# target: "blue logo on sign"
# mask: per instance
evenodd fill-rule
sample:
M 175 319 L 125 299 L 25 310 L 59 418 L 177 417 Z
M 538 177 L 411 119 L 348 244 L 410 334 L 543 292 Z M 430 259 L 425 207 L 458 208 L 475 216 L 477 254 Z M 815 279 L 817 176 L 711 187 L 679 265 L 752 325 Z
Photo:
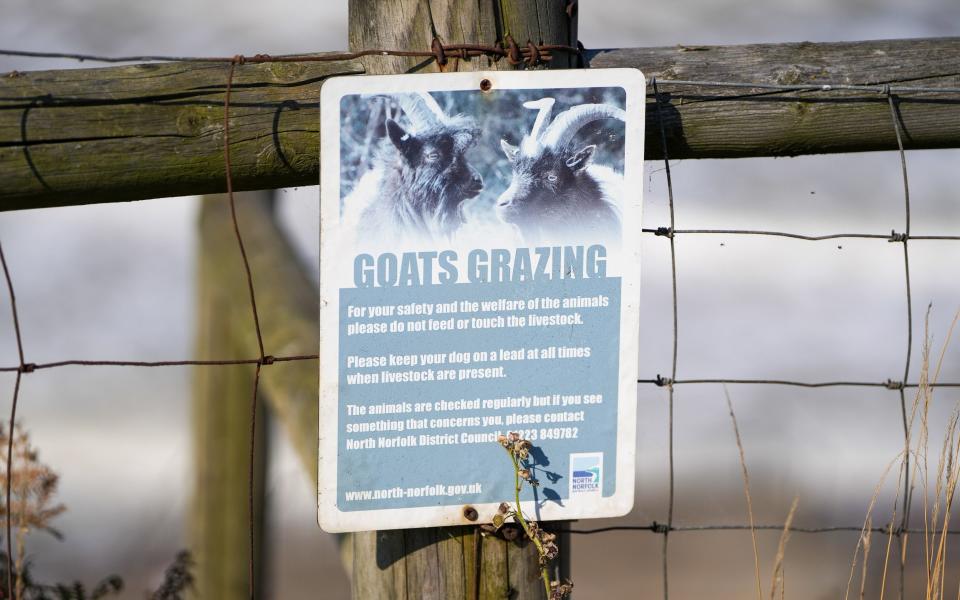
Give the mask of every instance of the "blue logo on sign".
M 570 458 L 570 468 L 571 472 L 570 481 L 570 494 L 599 492 L 602 484 L 602 465 L 603 453 L 592 453 L 590 454 L 572 454 Z
M 589 479 L 594 482 L 599 480 L 599 468 L 595 467 L 587 470 L 578 470 L 573 472 L 573 477 L 578 478 L 585 478 Z

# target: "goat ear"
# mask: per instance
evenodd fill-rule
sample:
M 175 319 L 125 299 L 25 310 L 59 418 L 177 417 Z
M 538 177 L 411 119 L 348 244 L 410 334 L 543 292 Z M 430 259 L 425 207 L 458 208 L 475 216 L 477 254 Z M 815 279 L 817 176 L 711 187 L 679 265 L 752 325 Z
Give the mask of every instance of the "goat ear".
M 503 151 L 507 157 L 511 162 L 514 162 L 519 152 L 519 146 L 514 146 L 509 143 L 504 139 L 501 139 L 500 144 Z
M 409 159 L 414 153 L 416 149 L 416 138 L 400 126 L 397 122 L 389 118 L 385 122 L 388 135 L 394 146 L 405 156 Z
M 566 166 L 575 172 L 582 170 L 588 166 L 596 149 L 596 145 L 589 145 L 577 152 L 565 162 Z

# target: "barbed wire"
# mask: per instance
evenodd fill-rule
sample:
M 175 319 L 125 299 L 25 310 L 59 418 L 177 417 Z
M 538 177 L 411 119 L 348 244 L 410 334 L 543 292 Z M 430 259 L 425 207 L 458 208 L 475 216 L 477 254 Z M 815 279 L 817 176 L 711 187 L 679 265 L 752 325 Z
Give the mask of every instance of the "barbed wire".
M 180 62 L 258 64 L 277 62 L 327 62 L 379 56 L 396 57 L 433 58 L 441 66 L 445 66 L 450 58 L 464 59 L 485 56 L 498 60 L 505 57 L 512 65 L 535 66 L 552 61 L 554 51 L 568 53 L 578 56 L 582 60 L 586 50 L 579 42 L 577 46 L 557 44 L 535 44 L 529 40 L 524 44 L 519 44 L 509 36 L 504 41 L 492 45 L 472 44 L 444 44 L 435 36 L 428 51 L 416 51 L 392 49 L 367 49 L 351 52 L 331 52 L 281 55 L 259 54 L 251 55 L 215 56 L 143 55 L 115 56 L 82 53 L 33 51 L 12 49 L 0 49 L 0 56 L 70 60 L 81 62 L 117 63 L 156 62 Z M 960 87 L 936 86 L 898 85 L 887 83 L 865 84 L 824 83 L 798 84 L 780 84 L 764 82 L 728 82 L 712 80 L 667 79 L 651 77 L 648 85 L 656 84 L 683 87 L 704 87 L 738 89 L 752 89 L 789 92 L 816 92 L 863 91 L 881 95 L 922 94 L 960 94 Z
M 236 55 L 231 57 L 148 55 L 118 56 L 108 56 L 91 54 L 46 52 L 0 49 L 0 56 L 73 60 L 81 62 L 120 63 L 141 62 L 211 62 L 236 64 L 282 62 L 323 62 L 349 60 L 370 56 L 432 58 L 442 67 L 452 58 L 461 59 L 484 56 L 497 60 L 504 58 L 513 65 L 524 64 L 534 66 L 552 61 L 554 52 L 563 52 L 581 56 L 584 49 L 582 45 L 574 46 L 558 44 L 535 44 L 529 40 L 524 44 L 519 44 L 508 34 L 503 41 L 492 45 L 474 44 L 443 44 L 438 37 L 434 37 L 429 51 L 389 49 L 367 49 L 349 52 L 334 52 L 310 54 L 278 55 L 258 54 L 252 56 Z
M 663 536 L 662 557 L 664 598 L 669 599 L 669 533 L 676 532 L 731 531 L 751 529 L 750 525 L 675 525 L 674 520 L 675 503 L 674 390 L 676 385 L 709 384 L 783 385 L 810 388 L 841 387 L 883 388 L 899 392 L 906 444 L 909 449 L 910 436 L 906 410 L 905 390 L 922 384 L 909 382 L 913 337 L 912 299 L 908 241 L 959 241 L 960 235 L 911 235 L 908 173 L 895 96 L 899 94 L 960 94 L 960 88 L 944 87 L 830 84 L 784 85 L 759 82 L 733 82 L 651 79 L 648 85 L 652 88 L 666 175 L 669 210 L 669 227 L 644 228 L 642 233 L 667 238 L 670 246 L 672 295 L 672 355 L 670 376 L 637 381 L 668 389 L 668 491 L 667 524 L 609 526 L 592 529 L 568 529 L 567 533 L 583 535 L 617 531 L 649 531 Z M 862 91 L 883 94 L 889 106 L 901 163 L 901 173 L 904 186 L 905 226 L 903 233 L 838 233 L 815 235 L 777 231 L 734 229 L 676 229 L 674 192 L 662 108 L 664 100 L 659 87 L 663 85 L 826 93 L 842 91 Z M 902 379 L 882 382 L 852 381 L 811 382 L 776 379 L 744 379 L 724 378 L 678 379 L 679 305 L 677 286 L 676 237 L 682 235 L 724 235 L 781 237 L 813 242 L 846 238 L 873 239 L 903 244 L 907 308 L 907 339 L 905 364 Z M 141 361 L 72 359 L 43 363 L 29 363 L 25 358 L 12 277 L 1 246 L 0 257 L 8 290 L 20 364 L 0 368 L 0 372 L 16 372 L 9 425 L 13 432 L 22 375 L 41 370 L 66 367 L 156 367 L 253 365 L 255 369 L 252 386 L 248 486 L 249 552 L 249 597 L 254 598 L 254 468 L 257 398 L 261 369 L 277 362 L 320 360 L 317 354 L 272 356 L 265 349 L 256 304 L 254 277 L 246 253 L 235 207 L 230 159 L 230 98 L 236 66 L 248 63 L 288 62 L 316 62 L 354 59 L 366 56 L 430 57 L 443 67 L 449 59 L 487 56 L 496 60 L 504 57 L 512 64 L 533 66 L 552 60 L 552 52 L 567 52 L 582 56 L 583 47 L 526 43 L 523 47 L 507 36 L 506 43 L 489 46 L 466 44 L 443 45 L 436 37 L 429 52 L 378 49 L 313 55 L 206 57 L 158 56 L 151 55 L 111 57 L 88 54 L 0 50 L 0 56 L 67 59 L 110 63 L 133 62 L 221 62 L 230 64 L 224 97 L 223 148 L 227 194 L 233 228 L 245 276 L 259 357 L 242 359 Z M 924 532 L 909 528 L 911 491 L 908 462 L 904 469 L 904 514 L 899 527 L 868 527 L 846 526 L 810 527 L 790 526 L 786 530 L 801 533 L 862 532 L 871 531 L 903 539 L 907 534 Z M 8 594 L 13 596 L 11 520 L 7 519 Z M 12 448 L 7 447 L 6 504 L 9 515 Z M 901 552 L 900 571 L 901 599 L 903 595 L 905 552 Z M 784 525 L 756 525 L 755 530 L 784 530 Z M 960 387 L 960 383 L 923 383 L 939 388 Z M 960 531 L 945 531 L 952 536 Z

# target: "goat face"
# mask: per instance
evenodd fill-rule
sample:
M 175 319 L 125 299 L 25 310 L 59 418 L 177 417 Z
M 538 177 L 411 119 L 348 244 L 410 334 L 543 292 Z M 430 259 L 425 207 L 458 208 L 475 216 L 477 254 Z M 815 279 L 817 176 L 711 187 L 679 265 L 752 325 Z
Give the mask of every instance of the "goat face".
M 605 216 L 609 209 L 602 197 L 600 186 L 587 170 L 596 148 L 593 144 L 574 152 L 558 152 L 548 148 L 534 156 L 529 156 L 502 140 L 501 145 L 511 164 L 513 173 L 511 184 L 500 196 L 496 203 L 496 210 L 501 220 L 516 226 L 527 239 L 542 239 L 546 237 L 563 237 L 574 234 L 585 227 L 590 228 L 590 222 L 598 218 L 598 212 Z
M 429 128 L 415 134 L 409 132 L 392 119 L 387 119 L 386 126 L 389 139 L 400 155 L 397 167 L 404 198 L 396 207 L 397 215 L 404 224 L 415 228 L 426 229 L 425 234 L 450 236 L 463 222 L 461 207 L 463 201 L 477 196 L 484 189 L 481 174 L 467 162 L 465 155 L 480 136 L 480 131 L 469 121 L 455 122 Z

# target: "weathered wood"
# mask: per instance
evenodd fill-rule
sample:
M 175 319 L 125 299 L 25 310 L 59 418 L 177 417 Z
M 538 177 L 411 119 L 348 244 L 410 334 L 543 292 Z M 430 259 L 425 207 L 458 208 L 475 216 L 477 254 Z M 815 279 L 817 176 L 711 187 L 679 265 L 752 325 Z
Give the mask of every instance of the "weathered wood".
M 175 63 L 26 73 L 0 78 L 0 210 L 142 199 L 224 191 L 222 106 L 227 64 Z M 870 93 L 782 93 L 663 85 L 669 153 L 676 158 L 772 156 L 895 149 L 896 145 L 883 96 Z M 913 40 L 620 49 L 588 52 L 591 67 L 638 67 L 649 77 L 798 84 L 803 83 L 904 84 L 943 87 L 960 87 L 960 37 Z M 236 189 L 256 189 L 313 184 L 318 180 L 318 89 L 324 76 L 362 72 L 359 61 L 326 63 L 280 63 L 238 66 L 231 123 L 231 151 Z M 447 44 L 463 41 L 493 44 L 502 32 L 496 2 L 438 1 L 413 1 L 382 3 L 368 13 L 351 3 L 352 47 L 430 48 L 430 11 L 439 36 Z M 906 148 L 960 147 L 960 99 L 957 94 L 912 94 L 898 100 Z M 553 0 L 505 3 L 511 35 L 520 43 L 542 40 L 510 11 L 537 9 L 546 42 L 568 43 Z M 370 73 L 436 69 L 433 60 L 367 56 L 364 61 Z M 656 112 L 648 109 L 647 158 L 661 158 Z M 451 60 L 448 69 L 510 68 L 507 62 L 479 58 L 468 61 Z M 376 29 L 386 23 L 404 23 L 406 34 Z M 558 52 L 555 67 L 572 59 Z M 567 25 L 567 35 L 573 35 L 575 23 Z
M 194 598 L 249 599 L 249 558 L 248 475 L 250 436 L 250 402 L 253 374 L 251 366 L 225 366 L 221 367 L 197 367 L 194 372 L 194 391 L 192 417 L 194 456 L 194 480 L 189 535 L 190 549 L 197 564 L 196 583 L 191 592 Z M 198 359 L 217 359 L 237 354 L 233 336 L 238 324 L 230 321 L 228 307 L 237 301 L 224 293 L 231 287 L 221 285 L 223 279 L 231 275 L 211 259 L 218 254 L 209 247 L 222 239 L 202 238 L 197 283 L 198 295 L 196 337 L 196 354 Z M 256 523 L 255 580 L 259 591 L 263 590 L 263 545 L 264 485 L 267 450 L 267 414 L 260 405 L 258 413 L 254 492 Z
M 472 43 L 492 46 L 509 34 L 519 46 L 528 42 L 565 45 L 575 44 L 576 20 L 567 15 L 565 0 L 514 0 L 479 2 L 468 0 L 409 0 L 404 2 L 391 0 L 384 2 L 350 1 L 349 6 L 349 40 L 351 51 L 367 48 L 430 49 L 435 33 L 443 44 Z M 411 72 L 510 70 L 517 68 L 504 59 L 494 60 L 488 57 L 477 57 L 466 60 L 451 58 L 448 64 L 440 70 L 433 59 L 372 56 L 361 59 L 369 74 L 383 74 Z M 549 68 L 573 68 L 577 63 L 575 55 L 557 51 Z
M 371 559 L 384 566 L 381 577 L 355 577 L 354 596 L 358 598 L 421 598 L 418 586 L 427 581 L 437 590 L 436 598 L 462 598 L 472 600 L 475 586 L 479 586 L 481 600 L 500 600 L 507 597 L 512 584 L 508 576 L 508 542 L 494 538 L 483 538 L 478 582 L 473 528 L 448 528 L 431 530 L 380 532 L 380 539 L 370 533 L 346 537 L 342 545 L 347 565 Z M 295 254 L 274 220 L 269 208 L 241 193 L 236 200 L 238 217 L 254 278 L 266 352 L 276 355 L 314 354 L 318 345 L 318 297 L 314 284 L 304 275 Z M 202 263 L 218 269 L 210 280 L 222 296 L 231 300 L 219 306 L 218 314 L 228 325 L 233 344 L 226 357 L 248 358 L 257 356 L 244 275 L 231 224 L 228 204 L 223 196 L 205 199 L 200 224 Z M 316 453 L 318 414 L 318 374 L 315 360 L 271 364 L 263 368 L 262 387 L 268 405 L 279 419 L 310 478 L 316 483 Z M 215 367 L 205 371 L 214 372 L 232 367 Z M 445 568 L 425 569 L 438 563 Z M 235 367 L 248 374 L 250 367 Z M 539 585 L 530 587 L 540 592 Z
M 164 63 L 117 67 L 24 73 L 0 77 L 0 179 L 5 183 L 0 193 L 0 209 L 6 210 L 221 192 L 225 189 L 223 146 L 223 100 L 229 65 L 217 63 Z M 316 183 L 318 168 L 318 96 L 322 80 L 331 75 L 363 72 L 359 62 L 321 62 L 249 64 L 236 66 L 231 97 L 231 152 L 234 187 L 239 190 L 263 189 Z
M 500 600 L 506 598 L 511 598 L 511 583 L 509 577 L 508 544 L 497 538 L 487 537 L 482 540 L 480 563 L 480 600 Z M 541 586 L 537 586 L 536 593 L 540 593 Z
M 319 295 L 315 284 L 307 277 L 296 253 L 275 220 L 270 206 L 258 201 L 253 194 L 236 194 L 236 207 L 245 247 L 253 275 L 265 350 L 273 356 L 314 355 L 319 347 Z M 200 216 L 201 262 L 217 269 L 212 280 L 220 294 L 230 300 L 218 306 L 218 316 L 229 325 L 231 349 L 215 358 L 257 358 L 259 350 L 253 328 L 245 276 L 231 221 L 229 205 L 225 196 L 206 197 Z M 274 362 L 262 368 L 260 388 L 272 418 L 277 418 L 315 490 L 317 486 L 317 456 L 319 409 L 319 383 L 318 366 L 315 360 Z M 353 536 L 341 536 L 341 558 L 349 575 L 354 553 Z
M 783 93 L 760 90 L 680 86 L 660 85 L 670 156 L 678 158 L 725 158 L 792 155 L 897 149 L 897 145 L 886 96 L 875 92 L 849 91 Z M 648 78 L 794 85 L 799 84 L 889 85 L 960 88 L 960 38 L 949 38 L 827 43 L 756 44 L 739 46 L 679 46 L 668 48 L 618 49 L 588 53 L 590 67 L 639 67 Z M 960 93 L 940 94 L 923 93 L 898 96 L 898 110 L 906 148 L 943 148 L 960 146 Z M 648 107 L 646 151 L 651 158 L 661 155 L 657 112 Z
M 265 352 L 277 356 L 306 355 L 316 354 L 318 346 L 318 293 L 312 281 L 306 277 L 295 253 L 275 221 L 269 207 L 242 193 L 236 199 L 238 218 L 254 280 Z M 201 260 L 217 270 L 216 281 L 218 288 L 229 301 L 220 306 L 220 314 L 228 321 L 234 343 L 231 354 L 217 358 L 256 358 L 259 352 L 253 326 L 244 271 L 231 224 L 229 206 L 224 196 L 205 199 L 200 221 Z M 318 407 L 318 372 L 316 360 L 280 362 L 262 367 L 261 389 L 273 413 L 279 420 L 306 472 L 315 483 L 317 475 Z
M 468 566 L 464 562 L 476 559 L 473 533 L 463 528 L 428 528 L 383 532 L 364 532 L 353 534 L 353 595 L 357 600 L 370 598 L 444 600 L 452 598 L 472 599 L 478 583 L 481 599 L 506 598 L 527 599 L 544 598 L 543 583 L 525 574 L 539 572 L 537 552 L 531 543 L 522 545 L 494 538 L 484 540 L 479 574 L 473 562 Z M 350 50 L 374 47 L 388 47 L 400 49 L 429 48 L 435 34 L 445 44 L 467 43 L 494 44 L 508 33 L 519 43 L 568 44 L 576 23 L 565 11 L 566 3 L 556 0 L 533 2 L 467 2 L 463 0 L 352 0 L 349 4 Z M 436 63 L 417 59 L 395 57 L 385 58 L 364 59 L 366 71 L 373 74 L 436 70 Z M 512 68 L 505 59 L 498 62 L 482 57 L 468 61 L 452 59 L 444 71 Z M 573 57 L 558 53 L 553 67 L 573 67 Z

